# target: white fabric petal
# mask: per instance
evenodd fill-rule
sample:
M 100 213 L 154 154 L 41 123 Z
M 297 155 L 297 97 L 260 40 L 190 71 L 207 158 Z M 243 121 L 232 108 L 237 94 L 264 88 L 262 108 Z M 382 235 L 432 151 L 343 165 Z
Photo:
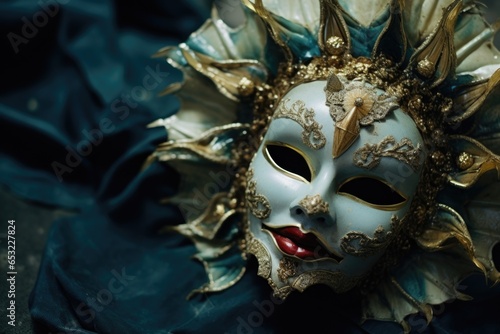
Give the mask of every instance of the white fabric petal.
M 291 0 L 287 1 L 285 6 L 283 1 L 275 0 L 262 0 L 267 10 L 292 22 L 301 25 L 311 32 L 317 32 L 319 25 L 320 11 L 319 0 Z

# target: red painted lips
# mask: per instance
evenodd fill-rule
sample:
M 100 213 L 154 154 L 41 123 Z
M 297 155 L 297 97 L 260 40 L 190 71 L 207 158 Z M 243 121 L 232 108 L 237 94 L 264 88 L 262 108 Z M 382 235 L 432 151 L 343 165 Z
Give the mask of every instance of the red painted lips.
M 266 227 L 272 234 L 279 248 L 285 253 L 302 259 L 313 260 L 323 258 L 332 258 L 338 262 L 340 262 L 343 258 L 330 252 L 323 246 L 318 238 L 313 233 L 303 233 L 298 227 L 286 227 L 278 229 L 273 229 Z

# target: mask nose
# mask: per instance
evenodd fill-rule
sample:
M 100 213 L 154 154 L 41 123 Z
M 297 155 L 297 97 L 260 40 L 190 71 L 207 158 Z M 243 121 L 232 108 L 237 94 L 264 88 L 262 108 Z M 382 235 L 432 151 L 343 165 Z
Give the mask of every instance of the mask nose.
M 325 224 L 332 221 L 333 217 L 330 211 L 329 204 L 318 194 L 314 195 L 307 195 L 296 204 L 291 206 L 291 215 L 299 221 L 304 221 L 305 219 L 317 224 Z

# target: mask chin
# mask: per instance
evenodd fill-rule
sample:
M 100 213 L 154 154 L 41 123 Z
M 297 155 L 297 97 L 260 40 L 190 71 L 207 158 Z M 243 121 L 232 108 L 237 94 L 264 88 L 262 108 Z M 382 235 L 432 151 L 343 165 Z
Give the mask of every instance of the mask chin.
M 339 271 L 328 270 L 328 266 L 318 260 L 306 260 L 291 256 L 285 254 L 277 248 L 275 241 L 270 239 L 264 235 L 260 234 L 255 235 L 251 232 L 247 234 L 248 252 L 257 258 L 259 266 L 258 275 L 266 279 L 277 297 L 284 299 L 294 290 L 301 292 L 313 285 L 320 284 L 326 285 L 333 289 L 335 293 L 343 293 L 353 289 L 363 277 L 351 277 Z

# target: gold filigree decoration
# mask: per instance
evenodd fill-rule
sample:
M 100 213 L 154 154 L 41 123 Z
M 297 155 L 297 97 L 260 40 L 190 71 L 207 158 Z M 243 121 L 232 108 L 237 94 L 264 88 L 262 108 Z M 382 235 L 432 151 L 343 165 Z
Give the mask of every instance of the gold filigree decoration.
M 279 266 L 277 270 L 278 278 L 283 282 L 287 282 L 287 280 L 291 277 L 295 276 L 297 273 L 298 262 L 287 257 L 285 257 L 280 260 Z
M 323 284 L 328 286 L 333 289 L 334 293 L 342 293 L 351 290 L 360 281 L 361 277 L 350 277 L 341 272 L 336 272 L 322 271 L 318 270 L 316 271 L 306 272 L 302 274 L 292 283 L 292 287 L 298 291 L 303 292 L 307 288 L 313 285 L 319 284 Z
M 257 274 L 261 277 L 266 278 L 264 279 L 269 279 L 271 274 L 271 258 L 268 252 L 261 242 L 251 236 L 247 234 L 248 239 L 247 242 L 247 250 L 246 248 L 247 253 L 252 254 L 256 257 L 259 265 Z
M 258 240 L 247 230 L 246 237 L 246 246 L 247 244 L 246 253 L 249 254 L 253 254 L 258 262 L 258 270 L 257 275 L 267 280 L 268 283 L 273 290 L 273 295 L 277 298 L 284 300 L 293 290 L 292 286 L 287 285 L 281 288 L 276 285 L 272 278 L 271 274 L 272 270 L 271 261 L 271 257 L 269 253 L 263 244 Z
M 293 287 L 288 285 L 280 288 L 276 286 L 273 281 L 269 279 L 268 281 L 273 290 L 273 296 L 279 299 L 284 300 L 287 298 L 290 293 L 294 290 Z
M 354 142 L 359 137 L 360 131 L 360 126 L 366 126 L 372 124 L 374 121 L 383 119 L 391 111 L 399 107 L 396 97 L 384 94 L 378 95 L 375 87 L 362 81 L 357 81 L 347 82 L 340 86 L 342 79 L 332 74 L 328 80 L 325 87 L 326 97 L 326 104 L 330 109 L 330 114 L 335 122 L 334 143 L 332 155 L 335 158 L 343 154 Z
M 324 200 L 323 200 L 319 194 L 317 194 L 312 196 L 308 195 L 304 198 L 299 201 L 299 206 L 304 210 L 307 215 L 324 214 L 328 214 L 329 212 L 329 204 Z
M 368 257 L 377 253 L 386 248 L 392 240 L 393 235 L 392 231 L 399 220 L 394 215 L 391 220 L 391 230 L 387 231 L 381 225 L 377 227 L 372 238 L 361 232 L 348 232 L 341 240 L 341 249 L 347 254 L 359 257 Z
M 245 190 L 245 195 L 248 206 L 250 210 L 254 216 L 260 219 L 264 219 L 268 218 L 271 212 L 271 208 L 270 204 L 268 200 L 264 195 L 256 193 L 256 181 L 252 179 L 254 173 L 253 169 L 249 169 L 247 173 L 247 178 L 248 182 L 246 192 Z
M 321 133 L 322 126 L 314 119 L 315 115 L 314 109 L 305 107 L 305 103 L 301 100 L 297 100 L 288 107 L 290 99 L 288 98 L 281 101 L 274 115 L 274 119 L 283 118 L 287 118 L 292 120 L 299 124 L 303 129 L 302 136 L 302 140 L 305 145 L 315 150 L 323 148 L 326 143 L 326 139 L 322 132 Z
M 406 163 L 415 171 L 417 171 L 421 165 L 421 156 L 422 150 L 419 143 L 415 146 L 409 138 L 404 138 L 398 143 L 393 136 L 387 136 L 378 144 L 370 144 L 368 143 L 354 153 L 354 164 L 359 167 L 370 169 L 376 167 L 380 162 L 382 157 L 390 157 Z

